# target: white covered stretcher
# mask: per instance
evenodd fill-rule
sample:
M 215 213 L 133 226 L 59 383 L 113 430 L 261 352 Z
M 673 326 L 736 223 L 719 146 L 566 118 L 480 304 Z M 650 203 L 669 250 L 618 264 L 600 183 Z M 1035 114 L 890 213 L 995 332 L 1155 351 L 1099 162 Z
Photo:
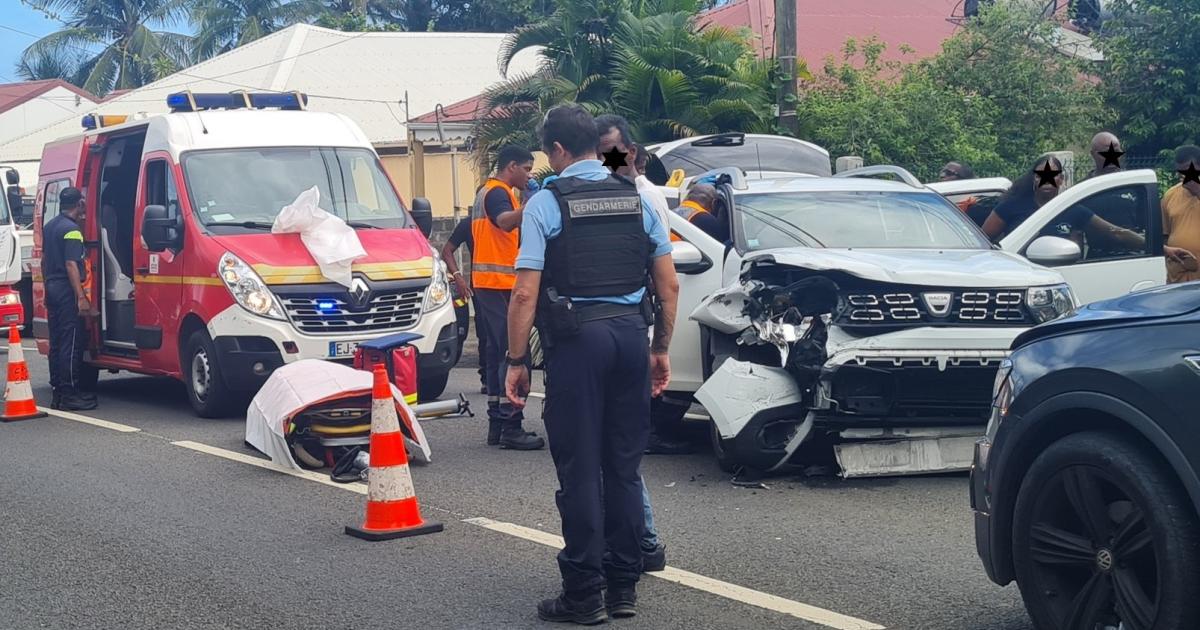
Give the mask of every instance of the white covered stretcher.
M 296 460 L 287 439 L 289 425 L 297 415 L 311 407 L 332 401 L 370 396 L 373 388 L 373 373 L 317 359 L 306 359 L 280 367 L 271 376 L 251 402 L 247 411 L 245 439 L 251 446 L 269 456 L 276 464 L 298 470 L 302 468 Z M 405 437 L 406 451 L 411 462 L 428 463 L 432 460 L 427 440 L 415 415 L 405 402 L 399 389 L 392 385 L 391 390 Z

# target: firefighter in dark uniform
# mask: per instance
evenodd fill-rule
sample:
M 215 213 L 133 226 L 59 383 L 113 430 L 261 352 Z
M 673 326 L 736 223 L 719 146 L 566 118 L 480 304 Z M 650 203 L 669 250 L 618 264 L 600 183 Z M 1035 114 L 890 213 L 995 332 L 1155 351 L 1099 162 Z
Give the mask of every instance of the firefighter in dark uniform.
M 593 117 L 576 104 L 551 108 L 540 128 L 542 148 L 559 177 L 530 199 L 524 211 L 509 318 L 506 394 L 514 406 L 522 406 L 529 389 L 528 338 L 535 319 L 545 352 L 545 399 L 543 418 L 560 485 L 556 496 L 566 546 L 558 556 L 564 592 L 539 604 L 538 613 L 543 620 L 589 624 L 636 614 L 636 586 L 642 567 L 640 541 L 644 524 L 639 465 L 648 439 L 651 394 L 659 394 L 671 378 L 667 350 L 674 323 L 678 289 L 667 230 L 631 180 L 612 174 L 596 156 L 598 137 Z M 651 277 L 659 306 L 652 307 L 645 290 Z M 648 343 L 647 326 L 654 322 L 653 340 Z
M 83 318 L 93 314 L 93 308 L 83 287 L 88 277 L 85 262 L 86 251 L 81 225 L 85 212 L 81 194 L 77 188 L 69 187 L 59 192 L 59 215 L 47 222 L 43 229 L 42 273 L 45 285 L 45 301 L 48 315 L 49 341 L 48 356 L 53 397 L 52 408 L 63 410 L 88 410 L 97 408 L 96 394 L 81 387 L 82 356 L 87 342 L 87 329 Z

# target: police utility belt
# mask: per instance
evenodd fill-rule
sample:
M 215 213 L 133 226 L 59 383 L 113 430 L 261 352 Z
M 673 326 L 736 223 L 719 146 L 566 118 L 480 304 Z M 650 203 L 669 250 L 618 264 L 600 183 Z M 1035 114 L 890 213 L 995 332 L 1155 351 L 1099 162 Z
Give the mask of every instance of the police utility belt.
M 654 323 L 654 310 L 650 300 L 644 299 L 638 304 L 620 304 L 604 302 L 579 302 L 558 294 L 555 288 L 546 288 L 544 295 L 544 307 L 539 315 L 539 329 L 544 329 L 550 335 L 544 335 L 548 339 L 560 339 L 574 336 L 579 334 L 584 323 L 638 314 L 642 316 L 648 326 Z

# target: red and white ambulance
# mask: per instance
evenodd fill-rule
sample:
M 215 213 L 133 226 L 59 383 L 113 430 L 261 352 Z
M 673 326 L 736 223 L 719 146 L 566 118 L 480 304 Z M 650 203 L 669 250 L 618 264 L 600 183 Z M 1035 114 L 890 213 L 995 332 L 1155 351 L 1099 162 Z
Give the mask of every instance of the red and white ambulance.
M 40 266 L 43 225 L 58 212 L 58 192 L 71 185 L 82 190 L 86 206 L 84 233 L 92 275 L 91 296 L 99 311 L 85 359 L 91 379 L 102 369 L 175 377 L 184 381 L 195 412 L 207 418 L 229 413 L 258 389 L 275 368 L 304 358 L 320 358 L 350 363 L 358 342 L 401 331 L 418 333 L 419 389 L 424 399 L 441 395 L 458 353 L 454 312 L 444 265 L 401 200 L 364 133 L 345 115 L 304 110 L 307 99 L 303 94 L 184 94 L 168 97 L 171 113 L 135 119 L 93 115 L 84 118 L 85 133 L 48 144 L 43 152 L 35 206 L 34 334 L 44 355 L 48 330 Z M 326 279 L 298 234 L 272 234 L 275 215 L 314 185 L 320 190 L 320 207 L 353 226 L 367 256 L 354 262 L 350 288 Z

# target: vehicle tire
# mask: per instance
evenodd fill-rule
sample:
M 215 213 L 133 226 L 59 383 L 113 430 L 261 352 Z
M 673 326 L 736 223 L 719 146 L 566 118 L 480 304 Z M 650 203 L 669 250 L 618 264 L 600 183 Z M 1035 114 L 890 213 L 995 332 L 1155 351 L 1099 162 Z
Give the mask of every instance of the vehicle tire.
M 734 458 L 731 451 L 733 440 L 724 438 L 720 435 L 715 422 L 710 421 L 710 437 L 713 451 L 717 464 L 721 471 L 730 474 L 737 473 L 742 466 Z
M 437 399 L 445 390 L 447 386 L 449 377 L 449 371 L 438 373 L 423 373 L 418 375 L 418 400 L 421 402 L 429 402 Z
M 1013 557 L 1017 582 L 1034 625 L 1040 629 L 1065 629 L 1107 627 L 1147 630 L 1200 628 L 1200 534 L 1192 505 L 1169 470 L 1124 438 L 1102 433 L 1080 433 L 1056 441 L 1036 459 L 1023 480 L 1015 506 L 1013 528 Z
M 198 416 L 205 418 L 222 418 L 230 415 L 241 398 L 227 387 L 217 357 L 214 345 L 206 330 L 198 330 L 191 335 L 185 347 L 181 362 L 181 368 L 190 403 Z

